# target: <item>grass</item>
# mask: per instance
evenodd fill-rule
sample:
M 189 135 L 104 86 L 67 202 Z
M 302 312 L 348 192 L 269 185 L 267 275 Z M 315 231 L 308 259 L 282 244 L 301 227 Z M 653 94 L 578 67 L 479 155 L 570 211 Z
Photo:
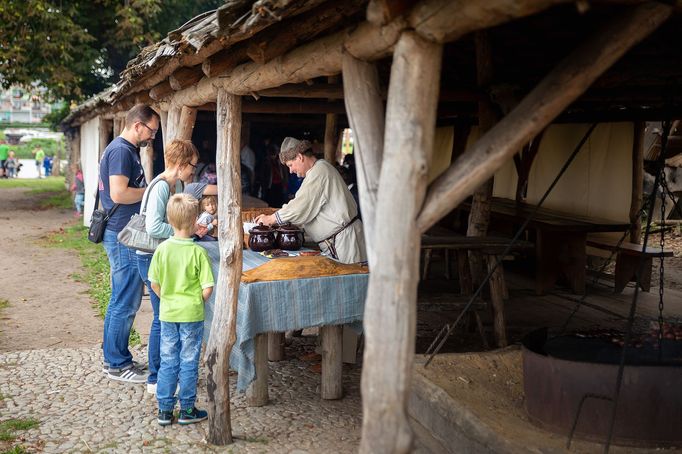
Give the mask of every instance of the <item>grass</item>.
M 0 422 L 0 441 L 11 442 L 15 440 L 16 436 L 15 432 L 19 430 L 28 430 L 36 427 L 39 425 L 39 421 L 30 418 L 28 419 L 10 419 L 6 421 Z
M 0 179 L 0 189 L 5 188 L 28 188 L 27 195 L 40 197 L 39 204 L 39 208 L 44 209 L 56 208 L 57 209 L 67 209 L 73 207 L 73 198 L 71 193 L 66 190 L 64 177 L 60 176 L 56 177 L 49 177 L 42 179 Z
M 73 280 L 89 284 L 89 295 L 94 301 L 94 306 L 100 317 L 104 318 L 111 294 L 110 281 L 110 271 L 108 259 L 102 245 L 90 242 L 87 238 L 88 228 L 78 225 L 67 227 L 48 236 L 47 241 L 50 246 L 73 250 L 78 253 L 85 273 L 72 275 Z M 130 336 L 130 345 L 134 346 L 140 343 L 139 333 L 133 329 Z
M 14 151 L 18 159 L 34 159 L 33 151 L 35 146 L 40 146 L 47 156 L 56 156 L 59 145 L 57 140 L 51 139 L 32 139 L 32 140 L 15 145 L 9 145 L 9 150 Z M 64 154 L 63 149 L 61 154 Z
M 19 445 L 17 445 L 8 450 L 2 451 L 2 454 L 25 454 L 29 452 L 23 447 Z
M 8 300 L 6 299 L 0 299 L 0 311 L 8 307 L 9 307 L 10 304 Z

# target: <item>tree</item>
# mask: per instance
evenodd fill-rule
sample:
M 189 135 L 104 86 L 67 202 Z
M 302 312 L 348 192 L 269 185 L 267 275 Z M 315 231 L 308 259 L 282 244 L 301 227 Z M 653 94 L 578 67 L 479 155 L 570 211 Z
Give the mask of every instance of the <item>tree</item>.
M 115 83 L 128 61 L 138 53 L 142 47 L 154 43 L 199 13 L 216 8 L 224 2 L 217 0 L 195 0 L 190 2 L 182 0 L 3 0 L 0 4 L 0 83 L 5 87 L 16 85 L 27 87 L 39 83 L 47 89 L 52 98 L 79 101 L 92 95 Z

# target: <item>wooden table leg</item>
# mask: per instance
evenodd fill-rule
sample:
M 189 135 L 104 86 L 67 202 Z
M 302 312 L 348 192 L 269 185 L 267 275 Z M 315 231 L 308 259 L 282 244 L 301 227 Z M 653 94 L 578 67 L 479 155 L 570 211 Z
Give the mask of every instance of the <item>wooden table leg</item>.
M 248 406 L 257 407 L 266 405 L 268 401 L 268 366 L 267 362 L 268 342 L 267 333 L 261 333 L 256 336 L 255 341 L 255 356 L 254 360 L 255 366 L 255 379 L 248 387 L 246 393 L 246 401 Z
M 268 332 L 268 361 L 280 361 L 284 359 L 285 333 L 281 332 Z
M 504 293 L 503 289 L 504 283 L 500 281 L 502 274 L 494 271 L 489 283 L 491 304 L 493 312 L 493 325 L 496 343 L 498 347 L 506 347 L 508 344 L 506 332 L 506 328 L 504 310 Z M 496 256 L 487 256 L 486 259 L 489 274 L 492 270 L 496 263 Z
M 343 396 L 342 381 L 342 334 L 343 326 L 337 325 L 332 326 L 324 326 L 320 328 L 321 344 L 322 349 L 321 388 L 321 397 L 324 399 L 339 399 Z
M 538 232 L 536 249 L 537 269 L 536 292 L 541 295 L 554 286 L 560 276 L 566 278 L 568 286 L 577 294 L 585 294 L 587 255 L 586 250 L 586 232 L 560 232 L 543 230 Z

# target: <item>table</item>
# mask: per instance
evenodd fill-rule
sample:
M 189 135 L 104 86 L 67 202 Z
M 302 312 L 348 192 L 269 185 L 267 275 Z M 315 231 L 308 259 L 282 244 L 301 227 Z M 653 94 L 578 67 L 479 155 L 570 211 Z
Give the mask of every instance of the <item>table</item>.
M 563 276 L 574 293 L 581 294 L 585 292 L 587 258 L 586 251 L 587 234 L 594 232 L 623 232 L 629 229 L 629 223 L 620 222 L 598 218 L 581 216 L 550 209 L 541 208 L 529 222 L 528 228 L 536 230 L 536 262 L 537 266 L 536 285 L 536 292 L 541 295 L 554 286 L 559 277 Z M 491 218 L 521 225 L 534 210 L 536 206 L 496 197 L 491 200 Z
M 323 344 L 322 360 L 322 389 L 322 398 L 341 398 L 341 325 L 351 324 L 360 332 L 369 274 L 353 274 L 349 275 L 240 284 L 237 314 L 236 341 L 230 356 L 230 367 L 238 372 L 237 389 L 254 397 L 248 400 L 254 406 L 264 405 L 267 401 L 267 333 L 279 333 L 313 327 L 319 327 Z M 271 260 L 246 248 L 243 252 L 243 271 L 250 270 Z M 216 283 L 219 278 L 219 250 L 217 242 L 198 242 L 208 251 Z M 214 293 L 206 303 L 205 341 L 209 334 L 214 310 Z M 325 366 L 333 364 L 338 373 Z

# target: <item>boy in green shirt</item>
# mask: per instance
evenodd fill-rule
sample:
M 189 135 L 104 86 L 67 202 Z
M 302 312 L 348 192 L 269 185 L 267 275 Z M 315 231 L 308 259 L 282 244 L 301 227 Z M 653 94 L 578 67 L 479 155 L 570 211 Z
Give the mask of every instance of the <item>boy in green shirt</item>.
M 38 176 L 38 178 L 43 178 L 43 175 L 41 173 L 41 169 L 45 155 L 45 154 L 41 147 L 39 146 L 35 146 L 34 149 L 33 153 L 35 154 L 35 163 Z
M 204 303 L 212 293 L 214 282 L 209 259 L 206 250 L 193 242 L 192 236 L 199 213 L 199 202 L 188 194 L 176 194 L 169 199 L 166 211 L 168 222 L 173 227 L 174 235 L 160 245 L 155 252 L 150 264 L 148 275 L 152 289 L 160 298 L 159 318 L 161 325 L 160 363 L 156 392 L 159 408 L 157 421 L 161 426 L 171 425 L 176 401 L 174 394 L 179 381 L 180 413 L 178 419 L 179 424 L 192 424 L 207 419 L 207 411 L 195 409 L 199 360 L 203 333 Z

